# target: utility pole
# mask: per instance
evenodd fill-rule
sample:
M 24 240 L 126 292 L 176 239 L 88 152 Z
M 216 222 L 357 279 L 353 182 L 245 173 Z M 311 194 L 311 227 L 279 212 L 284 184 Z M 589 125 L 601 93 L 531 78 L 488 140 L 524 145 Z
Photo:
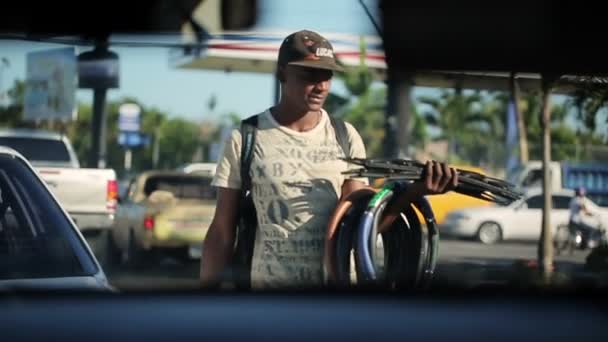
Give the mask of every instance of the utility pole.
M 105 168 L 106 164 L 106 129 L 107 125 L 106 122 L 107 114 L 105 107 L 107 88 L 95 88 L 94 90 L 92 126 L 91 149 L 89 156 L 89 167 L 94 168 Z
M 0 60 L 0 106 L 5 106 L 3 105 L 8 104 L 8 92 L 4 90 L 3 83 L 4 74 L 4 70 L 10 67 L 10 64 L 8 59 L 4 57 L 3 56 Z
M 125 151 L 124 164 L 124 168 L 128 175 L 129 172 L 130 173 L 132 166 L 132 152 L 131 148 L 128 147 Z
M 542 273 L 543 281 L 545 285 L 549 285 L 551 281 L 554 254 L 553 245 L 553 234 L 550 223 L 551 221 L 550 214 L 552 210 L 552 178 L 550 169 L 551 153 L 551 138 L 550 134 L 551 130 L 551 106 L 550 99 L 551 89 L 554 83 L 558 78 L 553 75 L 542 74 L 542 115 L 541 119 L 543 135 L 543 147 L 542 168 L 543 180 L 542 184 L 543 194 L 542 229 L 538 249 L 538 262 L 539 268 Z
M 93 89 L 93 110 L 91 138 L 91 149 L 88 160 L 88 166 L 92 168 L 106 168 L 106 133 L 107 129 L 106 97 L 108 88 L 118 88 L 118 55 L 108 50 L 108 35 L 96 38 L 94 50 L 81 53 L 78 57 L 79 71 L 79 88 L 86 88 Z
M 524 119 L 519 107 L 520 95 L 519 87 L 517 83 L 516 74 L 511 72 L 510 79 L 510 84 L 512 100 L 514 104 L 514 108 L 516 116 L 517 124 L 519 144 L 519 156 L 521 164 L 527 163 L 529 160 L 528 144 Z
M 409 154 L 411 141 L 410 130 L 411 104 L 411 90 L 413 81 L 410 74 L 402 71 L 389 69 L 388 82 L 388 104 L 385 115 L 385 136 L 383 146 L 383 151 L 384 157 L 391 158 L 411 157 Z
M 154 138 L 153 153 L 153 168 L 156 169 L 158 168 L 159 157 L 160 151 L 160 128 L 157 126 L 155 130 Z

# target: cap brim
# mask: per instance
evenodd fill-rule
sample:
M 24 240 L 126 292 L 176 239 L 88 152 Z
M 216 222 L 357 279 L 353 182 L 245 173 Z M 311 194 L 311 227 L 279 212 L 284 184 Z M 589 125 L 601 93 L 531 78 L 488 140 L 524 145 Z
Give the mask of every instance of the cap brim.
M 309 61 L 298 61 L 287 63 L 289 65 L 293 65 L 307 67 L 312 68 L 329 70 L 343 72 L 344 68 L 335 63 L 329 63 L 325 61 L 318 61 L 313 60 Z

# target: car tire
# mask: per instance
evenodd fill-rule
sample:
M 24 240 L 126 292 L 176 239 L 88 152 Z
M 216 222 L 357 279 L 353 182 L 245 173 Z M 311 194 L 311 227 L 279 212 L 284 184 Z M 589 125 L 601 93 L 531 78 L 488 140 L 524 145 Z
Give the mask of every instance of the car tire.
M 484 222 L 479 226 L 477 234 L 477 239 L 481 242 L 485 244 L 495 244 L 502 240 L 502 229 L 498 223 L 490 221 L 486 221 L 488 222 Z

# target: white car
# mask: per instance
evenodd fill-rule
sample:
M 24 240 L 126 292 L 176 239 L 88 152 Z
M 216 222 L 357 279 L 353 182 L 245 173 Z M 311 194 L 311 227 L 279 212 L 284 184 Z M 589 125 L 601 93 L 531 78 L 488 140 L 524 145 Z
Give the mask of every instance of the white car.
M 203 175 L 207 175 L 211 177 L 215 175 L 217 164 L 215 163 L 191 163 L 183 166 L 177 169 L 185 173 L 191 173 Z
M 87 240 L 100 262 L 107 265 L 107 248 L 109 231 L 113 227 L 118 194 L 118 186 L 116 180 L 116 174 L 113 169 L 81 168 L 71 143 L 65 135 L 53 132 L 38 130 L 14 129 L 0 129 L 0 145 L 5 146 L 17 151 L 31 163 L 76 224 Z
M 443 235 L 464 238 L 475 238 L 486 244 L 491 244 L 506 240 L 538 241 L 541 231 L 542 219 L 543 197 L 540 188 L 528 191 L 522 199 L 507 206 L 501 206 L 495 205 L 487 207 L 480 207 L 470 208 L 454 211 L 448 214 L 445 221 L 440 227 L 440 231 Z M 553 193 L 552 209 L 550 217 L 552 232 L 556 234 L 558 226 L 567 225 L 569 220 L 569 204 L 575 192 L 571 190 L 560 190 Z M 596 220 L 601 222 L 605 228 L 608 216 L 604 209 L 593 204 L 590 210 L 597 214 Z
M 73 221 L 46 184 L 23 156 L 14 150 L 0 146 L 0 293 L 4 291 L 33 290 L 78 290 L 109 291 L 113 290 L 97 260 Z

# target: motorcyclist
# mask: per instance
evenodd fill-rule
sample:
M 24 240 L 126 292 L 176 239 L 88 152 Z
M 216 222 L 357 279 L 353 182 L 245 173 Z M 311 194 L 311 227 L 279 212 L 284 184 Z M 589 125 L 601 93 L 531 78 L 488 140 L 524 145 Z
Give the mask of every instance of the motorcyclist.
M 575 191 L 575 196 L 571 199 L 569 207 L 570 212 L 569 223 L 570 232 L 574 237 L 578 230 L 582 236 L 582 247 L 586 246 L 592 232 L 598 228 L 591 224 L 590 225 L 588 218 L 593 217 L 594 213 L 590 210 L 591 206 L 589 200 L 586 196 L 586 191 L 584 187 L 578 187 Z

